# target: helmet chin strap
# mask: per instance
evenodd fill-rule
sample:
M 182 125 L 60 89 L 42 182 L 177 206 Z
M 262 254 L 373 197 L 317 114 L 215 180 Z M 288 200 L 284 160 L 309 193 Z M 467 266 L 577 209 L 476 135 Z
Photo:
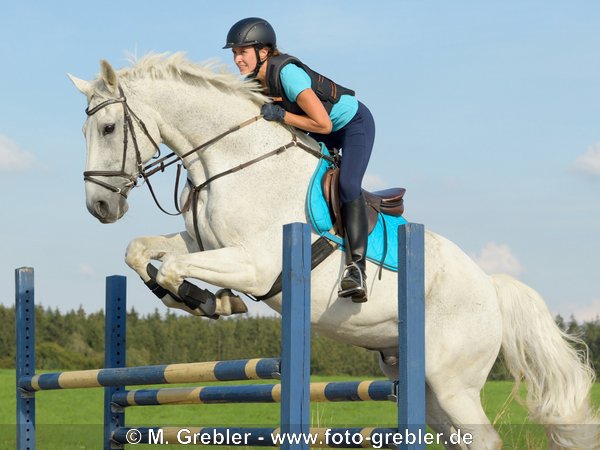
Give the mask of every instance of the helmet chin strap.
M 255 79 L 263 64 L 266 62 L 267 58 L 263 61 L 260 58 L 259 50 L 258 46 L 254 46 L 256 57 L 257 62 L 256 66 L 254 70 L 248 77 L 252 79 Z

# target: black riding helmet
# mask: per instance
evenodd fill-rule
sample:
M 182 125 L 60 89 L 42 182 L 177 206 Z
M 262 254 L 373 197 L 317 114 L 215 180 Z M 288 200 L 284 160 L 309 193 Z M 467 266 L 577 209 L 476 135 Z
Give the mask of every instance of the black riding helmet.
M 251 17 L 239 21 L 232 26 L 227 35 L 225 49 L 238 47 L 253 46 L 256 53 L 257 65 L 251 77 L 254 78 L 257 74 L 264 62 L 260 60 L 259 49 L 264 47 L 268 47 L 272 50 L 276 49 L 276 34 L 269 22 L 263 19 L 255 17 Z
M 274 29 L 266 20 L 260 18 L 250 17 L 239 21 L 233 25 L 227 35 L 226 45 L 222 48 L 226 49 L 229 48 L 253 45 L 268 46 L 274 49 L 276 48 L 276 35 Z

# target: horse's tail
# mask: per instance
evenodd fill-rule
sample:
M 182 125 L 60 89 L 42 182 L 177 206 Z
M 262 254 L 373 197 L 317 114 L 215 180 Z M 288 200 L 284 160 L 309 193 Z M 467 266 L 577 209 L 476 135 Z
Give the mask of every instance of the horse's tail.
M 532 289 L 508 276 L 494 275 L 492 279 L 496 287 L 503 321 L 502 349 L 506 364 L 516 381 L 512 394 L 519 400 L 519 385 L 523 378 L 527 384 L 527 395 L 524 402 L 529 410 L 530 417 L 533 421 L 544 425 L 548 439 L 550 449 L 600 449 L 599 420 L 590 403 L 590 391 L 595 379 L 595 374 L 588 361 L 587 348 L 581 340 L 560 330 L 540 295 Z

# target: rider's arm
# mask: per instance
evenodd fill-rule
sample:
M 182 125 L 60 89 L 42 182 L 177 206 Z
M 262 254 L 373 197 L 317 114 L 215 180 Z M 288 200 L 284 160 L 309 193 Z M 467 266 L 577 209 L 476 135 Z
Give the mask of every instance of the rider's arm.
M 322 103 L 317 96 L 313 89 L 309 88 L 303 91 L 297 96 L 296 101 L 298 105 L 307 115 L 299 115 L 288 112 L 286 112 L 284 119 L 285 123 L 304 130 L 321 134 L 329 134 L 332 129 L 332 123 L 329 116 Z
M 305 115 L 300 115 L 292 113 L 286 111 L 284 122 L 295 127 L 308 131 L 323 134 L 329 134 L 332 129 L 332 123 L 326 110 L 314 91 L 311 87 L 311 80 L 307 73 L 301 68 L 293 64 L 287 64 L 281 71 L 280 78 L 285 95 L 290 101 L 295 102 L 304 111 Z

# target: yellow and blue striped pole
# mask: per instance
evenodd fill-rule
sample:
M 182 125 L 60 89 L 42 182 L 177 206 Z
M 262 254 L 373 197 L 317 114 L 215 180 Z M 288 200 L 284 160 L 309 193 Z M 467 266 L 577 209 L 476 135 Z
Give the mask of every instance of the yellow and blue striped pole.
M 259 385 L 219 386 L 209 386 L 134 390 L 117 392 L 112 398 L 112 403 L 121 407 L 175 404 L 207 404 L 230 403 L 276 403 L 281 401 L 281 384 L 263 384 Z M 310 402 L 384 401 L 395 400 L 395 382 L 382 380 L 378 381 L 365 380 L 353 382 L 327 382 L 310 384 Z
M 192 363 L 100 369 L 52 373 L 24 376 L 19 379 L 19 388 L 31 392 L 44 390 L 122 386 L 130 386 L 150 384 L 164 384 L 246 380 L 259 379 L 274 379 L 279 377 L 279 360 L 275 358 L 259 358 L 253 359 Z

